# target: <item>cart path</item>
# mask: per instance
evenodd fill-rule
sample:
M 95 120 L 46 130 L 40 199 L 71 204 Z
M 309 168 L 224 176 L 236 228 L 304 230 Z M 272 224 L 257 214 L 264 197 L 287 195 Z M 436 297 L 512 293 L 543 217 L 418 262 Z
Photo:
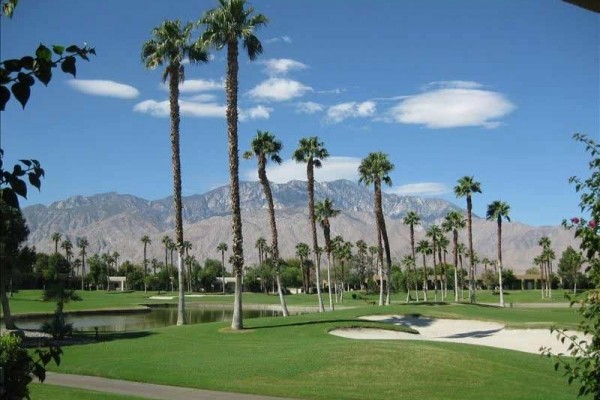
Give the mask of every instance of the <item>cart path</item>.
M 227 392 L 214 391 L 191 388 L 145 383 L 104 378 L 92 376 L 65 374 L 59 373 L 47 372 L 44 383 L 51 385 L 64 386 L 95 391 L 153 399 L 164 400 L 280 400 L 290 400 L 282 398 Z

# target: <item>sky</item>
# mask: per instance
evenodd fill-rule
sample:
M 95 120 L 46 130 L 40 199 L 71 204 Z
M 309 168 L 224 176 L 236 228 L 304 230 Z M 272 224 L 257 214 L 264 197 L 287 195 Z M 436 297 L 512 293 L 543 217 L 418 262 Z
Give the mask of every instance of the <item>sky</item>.
M 567 180 L 571 176 L 587 177 L 589 156 L 571 136 L 578 131 L 600 141 L 600 16 L 558 0 L 499 1 L 489 0 L 426 1 L 308 0 L 271 1 L 257 0 L 249 3 L 269 18 L 269 24 L 256 32 L 265 50 L 254 62 L 240 51 L 239 92 L 239 154 L 248 148 L 257 130 L 268 130 L 283 142 L 282 165 L 268 168 L 269 179 L 279 183 L 305 178 L 305 166 L 289 160 L 301 137 L 318 136 L 332 155 L 315 177 L 321 181 L 344 179 L 357 180 L 357 165 L 369 152 L 384 151 L 394 164 L 390 193 L 441 198 L 463 206 L 464 199 L 456 199 L 452 190 L 460 176 L 471 175 L 481 183 L 483 193 L 474 196 L 474 212 L 483 216 L 490 202 L 500 200 L 510 203 L 512 220 L 532 225 L 554 225 L 579 213 L 577 194 Z M 141 60 L 141 45 L 151 38 L 151 30 L 167 18 L 194 22 L 207 10 L 217 6 L 218 1 L 105 0 L 101 1 L 21 0 L 12 20 L 1 18 L 1 60 L 33 54 L 39 43 L 94 46 L 98 55 L 86 62 L 78 59 L 76 79 L 57 70 L 47 88 L 37 81 L 25 110 L 13 99 L 1 115 L 1 142 L 7 166 L 22 158 L 38 158 L 47 173 L 40 192 L 32 188 L 22 205 L 47 204 L 73 196 L 112 192 L 135 195 L 152 201 L 172 195 L 168 107 L 168 93 L 161 81 L 162 70 L 146 70 Z M 209 64 L 185 64 L 185 81 L 180 87 L 183 196 L 206 192 L 229 182 L 224 87 L 226 53 L 212 50 Z M 240 179 L 257 180 L 255 160 L 240 160 Z

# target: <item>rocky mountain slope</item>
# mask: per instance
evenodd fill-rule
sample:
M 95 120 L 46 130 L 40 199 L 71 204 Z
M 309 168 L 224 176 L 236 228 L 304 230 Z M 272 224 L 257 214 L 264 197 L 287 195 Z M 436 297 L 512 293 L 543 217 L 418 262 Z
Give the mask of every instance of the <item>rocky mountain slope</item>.
M 36 205 L 25 208 L 23 212 L 31 231 L 29 242 L 40 251 L 52 252 L 54 247 L 50 239 L 53 232 L 58 232 L 74 241 L 78 237 L 86 237 L 90 244 L 88 253 L 119 251 L 122 260 L 129 259 L 138 263 L 142 258 L 141 236 L 148 235 L 153 241 L 148 250 L 148 258 L 164 259 L 164 249 L 160 241 L 165 234 L 173 237 L 174 226 L 172 198 L 149 201 L 130 195 L 107 193 L 87 197 L 75 196 L 48 206 Z M 199 259 L 220 256 L 216 249 L 219 242 L 231 242 L 229 188 L 224 186 L 203 194 L 183 198 L 184 235 L 193 245 L 192 253 Z M 330 182 L 317 183 L 315 188 L 317 200 L 329 197 L 342 212 L 332 223 L 332 233 L 354 242 L 360 239 L 375 244 L 375 223 L 372 213 L 373 194 L 366 187 L 344 180 Z M 417 240 L 424 236 L 424 229 L 432 223 L 439 223 L 448 211 L 461 208 L 444 200 L 384 194 L 383 199 L 393 256 L 399 258 L 409 253 L 409 229 L 402 224 L 402 217 L 410 210 L 422 216 L 423 226 L 417 228 Z M 307 208 L 306 182 L 292 181 L 285 184 L 272 184 L 280 239 L 282 257 L 293 257 L 296 242 L 310 242 Z M 504 262 L 506 266 L 520 272 L 531 266 L 531 261 L 538 252 L 537 240 L 544 235 L 550 236 L 558 256 L 567 245 L 574 245 L 572 234 L 559 227 L 533 227 L 517 223 L 508 223 L 504 225 Z M 241 182 L 240 189 L 246 262 L 255 263 L 258 257 L 254 244 L 259 236 L 269 237 L 266 204 L 260 185 L 256 182 Z M 496 224 L 475 217 L 474 224 L 474 247 L 481 257 L 495 258 Z

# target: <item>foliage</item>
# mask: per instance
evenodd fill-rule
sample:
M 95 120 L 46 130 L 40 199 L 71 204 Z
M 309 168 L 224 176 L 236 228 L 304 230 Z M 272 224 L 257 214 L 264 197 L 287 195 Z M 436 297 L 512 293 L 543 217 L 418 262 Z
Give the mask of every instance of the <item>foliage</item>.
M 281 264 L 281 279 L 282 287 L 293 287 L 297 288 L 302 286 L 302 270 L 300 267 L 300 261 L 295 259 L 290 259 Z
M 563 252 L 559 260 L 557 273 L 563 279 L 563 287 L 573 287 L 574 283 L 579 283 L 580 279 L 578 279 L 579 273 L 583 263 L 583 256 L 570 246 L 568 246 Z
M 3 386 L 0 386 L 0 398 L 10 400 L 19 400 L 25 398 L 29 399 L 29 390 L 27 386 L 34 378 L 38 378 L 43 383 L 46 373 L 45 366 L 53 359 L 58 366 L 60 363 L 60 357 L 62 350 L 56 346 L 50 346 L 46 349 L 38 349 L 33 353 L 37 356 L 37 360 L 33 358 L 32 353 L 28 352 L 22 345 L 22 341 L 20 337 L 11 334 L 0 336 L 0 371 L 3 371 L 4 377 Z
M 494 289 L 498 284 L 498 276 L 492 269 L 486 271 L 481 275 L 481 279 L 484 286 L 489 290 Z
M 555 359 L 555 370 L 561 368 L 569 383 L 579 382 L 579 396 L 592 394 L 595 400 L 600 400 L 600 290 L 596 288 L 572 299 L 571 305 L 578 304 L 580 314 L 583 318 L 579 328 L 586 335 L 591 335 L 590 341 L 580 338 L 576 335 L 568 335 L 564 330 L 556 329 L 557 336 L 563 342 L 570 342 L 568 355 L 574 358 L 568 358 L 562 353 L 555 355 L 547 348 L 541 349 L 544 354 Z M 597 271 L 600 267 L 600 237 L 599 233 L 600 211 L 600 145 L 583 135 L 575 134 L 574 139 L 586 145 L 586 150 L 592 158 L 588 165 L 592 175 L 584 180 L 574 177 L 570 177 L 570 182 L 575 184 L 575 189 L 580 195 L 580 201 L 579 205 L 582 212 L 589 213 L 589 221 L 578 217 L 573 217 L 570 222 L 562 221 L 565 227 L 575 229 L 575 237 L 581 239 L 581 248 L 588 264 L 587 270 Z

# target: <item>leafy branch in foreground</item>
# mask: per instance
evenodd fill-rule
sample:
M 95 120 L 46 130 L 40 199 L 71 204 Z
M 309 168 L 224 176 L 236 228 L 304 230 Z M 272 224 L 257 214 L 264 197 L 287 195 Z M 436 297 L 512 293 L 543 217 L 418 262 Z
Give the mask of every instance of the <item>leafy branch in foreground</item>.
M 588 163 L 592 175 L 584 180 L 574 177 L 570 178 L 570 182 L 575 184 L 576 192 L 581 193 L 579 206 L 583 213 L 589 213 L 589 221 L 585 218 L 574 217 L 569 221 L 563 221 L 563 225 L 568 229 L 575 229 L 575 237 L 581 239 L 580 247 L 583 251 L 588 265 L 586 270 L 595 282 L 596 288 L 578 296 L 565 296 L 571 300 L 571 306 L 579 303 L 579 312 L 583 319 L 579 326 L 584 335 L 590 336 L 589 341 L 576 335 L 569 335 L 565 330 L 553 329 L 557 334 L 557 338 L 563 343 L 568 342 L 568 354 L 553 354 L 549 348 L 541 348 L 542 354 L 555 359 L 555 371 L 562 367 L 564 375 L 568 377 L 568 383 L 580 382 L 579 397 L 592 394 L 595 400 L 600 400 L 600 270 L 600 235 L 598 222 L 600 221 L 600 145 L 594 141 L 581 134 L 575 134 L 574 139 L 586 145 L 586 151 L 590 153 L 592 160 Z

